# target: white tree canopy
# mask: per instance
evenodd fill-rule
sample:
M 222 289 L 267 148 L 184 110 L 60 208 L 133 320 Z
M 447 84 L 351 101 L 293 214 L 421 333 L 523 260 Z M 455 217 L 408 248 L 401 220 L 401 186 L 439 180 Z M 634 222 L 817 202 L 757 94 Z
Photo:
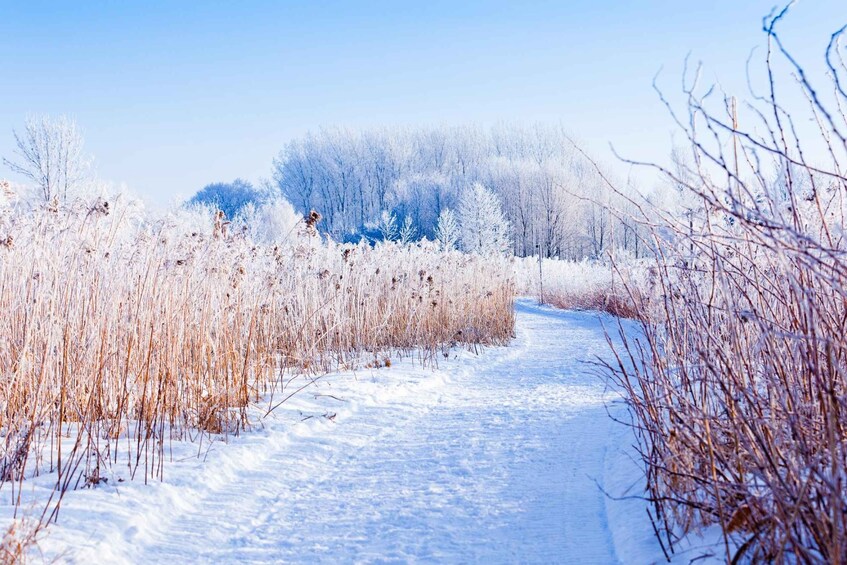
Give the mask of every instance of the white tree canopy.
M 314 209 L 322 214 L 321 229 L 336 238 L 355 240 L 378 226 L 389 227 L 381 217 L 384 211 L 393 216 L 395 225 L 386 239 L 397 239 L 408 216 L 417 236 L 436 239 L 438 219 L 445 208 L 458 211 L 460 198 L 480 182 L 497 196 L 511 227 L 512 250 L 515 254 L 578 259 L 601 256 L 609 249 L 627 248 L 637 253 L 643 248 L 643 227 L 619 220 L 626 214 L 609 214 L 608 206 L 625 212 L 631 201 L 612 193 L 600 177 L 593 163 L 577 151 L 561 126 L 536 125 L 527 127 L 503 125 L 488 129 L 480 127 L 392 128 L 358 131 L 338 128 L 321 130 L 289 143 L 274 162 L 273 187 L 305 215 Z
M 438 218 L 435 232 L 436 240 L 444 250 L 456 249 L 459 243 L 460 235 L 460 228 L 455 214 L 450 208 L 444 208 L 441 212 Z
M 485 256 L 508 253 L 511 247 L 510 227 L 497 197 L 493 192 L 480 183 L 475 183 L 472 187 L 464 192 L 461 199 L 459 209 L 461 232 L 461 244 L 464 251 Z

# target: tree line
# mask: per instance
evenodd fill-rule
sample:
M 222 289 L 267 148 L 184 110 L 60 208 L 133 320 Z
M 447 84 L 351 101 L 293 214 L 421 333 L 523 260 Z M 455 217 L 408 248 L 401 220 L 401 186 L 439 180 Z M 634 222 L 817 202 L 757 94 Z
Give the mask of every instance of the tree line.
M 188 204 L 207 204 L 221 210 L 230 220 L 271 218 L 274 210 L 289 209 L 280 202 L 287 199 L 302 216 L 316 210 L 322 217 L 319 228 L 338 241 L 374 240 L 387 238 L 443 240 L 446 232 L 448 244 L 470 251 L 496 249 L 522 256 L 536 255 L 575 260 L 602 257 L 609 249 L 624 250 L 639 257 L 647 252 L 637 225 L 628 219 L 628 200 L 610 189 L 593 161 L 577 150 L 562 127 L 542 125 L 524 127 L 503 125 L 490 128 L 474 126 L 457 127 L 387 128 L 365 130 L 323 129 L 288 142 L 272 163 L 271 177 L 258 187 L 240 179 L 209 184 L 189 199 Z M 17 151 L 3 162 L 12 170 L 27 178 L 45 201 L 68 198 L 90 178 L 80 130 L 72 120 L 39 117 L 28 120 L 22 133 L 15 132 Z
M 437 238 L 438 220 L 445 210 L 458 211 L 464 194 L 480 184 L 495 195 L 508 225 L 511 252 L 523 256 L 538 254 L 568 259 L 598 258 L 611 248 L 624 249 L 639 256 L 646 251 L 639 240 L 636 226 L 611 210 L 626 210 L 627 201 L 609 190 L 592 162 L 579 152 L 561 127 L 539 125 L 524 127 L 502 125 L 487 129 L 480 127 L 383 128 L 360 131 L 340 128 L 324 129 L 289 142 L 274 160 L 269 189 L 282 195 L 301 211 L 318 210 L 323 216 L 323 229 L 337 239 L 351 239 L 379 233 L 386 214 L 414 230 L 418 237 Z

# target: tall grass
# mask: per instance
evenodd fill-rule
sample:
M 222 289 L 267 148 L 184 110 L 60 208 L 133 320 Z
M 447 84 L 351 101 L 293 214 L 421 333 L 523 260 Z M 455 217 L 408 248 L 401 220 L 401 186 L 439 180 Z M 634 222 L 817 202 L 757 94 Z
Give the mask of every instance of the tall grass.
M 507 261 L 439 251 L 435 245 L 341 245 L 321 239 L 314 230 L 315 216 L 300 224 L 287 240 L 266 246 L 253 241 L 246 231 L 207 211 L 184 211 L 151 222 L 123 197 L 79 199 L 67 204 L 0 206 L 0 404 L 0 489 L 7 489 L 20 505 L 22 483 L 38 474 L 55 473 L 55 495 L 41 519 L 48 522 L 57 515 L 63 492 L 87 484 L 97 484 L 112 465 L 125 465 L 131 477 L 145 481 L 163 478 L 170 440 L 194 438 L 198 433 L 234 435 L 249 426 L 247 405 L 271 394 L 284 398 L 282 372 L 322 372 L 367 362 L 379 355 L 415 351 L 427 360 L 456 343 L 505 343 L 513 332 L 513 281 Z
M 766 20 L 768 93 L 738 119 L 731 100 L 718 113 L 708 110 L 708 101 L 693 84 L 687 89 L 689 117 L 680 120 L 692 145 L 689 164 L 662 172 L 691 197 L 688 214 L 648 213 L 656 254 L 649 285 L 628 284 L 642 321 L 642 336 L 626 340 L 613 375 L 628 395 L 646 474 L 651 518 L 669 555 L 684 534 L 713 524 L 720 529 L 728 562 L 847 562 L 847 244 L 844 237 L 847 183 L 844 104 L 847 96 L 840 86 L 846 69 L 836 56 L 842 31 L 834 35 L 827 56 L 831 95 L 818 94 L 783 47 L 775 30 L 784 12 Z M 794 119 L 776 97 L 777 55 L 808 104 L 796 110 Z M 796 115 L 810 116 L 819 129 L 809 131 Z

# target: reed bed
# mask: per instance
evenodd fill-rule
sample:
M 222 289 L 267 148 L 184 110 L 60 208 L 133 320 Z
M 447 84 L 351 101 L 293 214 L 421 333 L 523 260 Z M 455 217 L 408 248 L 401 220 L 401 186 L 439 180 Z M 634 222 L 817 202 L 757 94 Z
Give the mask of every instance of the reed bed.
M 316 373 L 380 362 L 390 355 L 414 353 L 433 363 L 445 349 L 457 344 L 503 344 L 512 337 L 514 285 L 508 261 L 440 251 L 434 244 L 341 245 L 321 238 L 315 230 L 316 214 L 304 220 L 285 240 L 272 244 L 255 243 L 246 230 L 209 211 L 185 211 L 152 221 L 125 198 L 112 196 L 38 205 L 0 203 L 0 401 L 0 484 L 20 505 L 22 483 L 35 475 L 55 473 L 55 495 L 43 510 L 42 524 L 56 518 L 64 491 L 98 484 L 110 467 L 121 464 L 134 480 L 162 479 L 168 456 L 167 443 L 212 434 L 235 435 L 249 426 L 248 407 L 261 398 L 285 398 L 283 373 Z

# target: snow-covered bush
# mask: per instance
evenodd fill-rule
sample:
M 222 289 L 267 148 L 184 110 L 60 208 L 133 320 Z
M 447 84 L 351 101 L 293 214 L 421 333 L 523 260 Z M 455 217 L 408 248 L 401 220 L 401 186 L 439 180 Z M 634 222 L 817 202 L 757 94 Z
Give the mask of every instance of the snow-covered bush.
M 846 93 L 842 87 L 846 71 L 842 28 L 829 38 L 827 74 L 805 73 L 774 31 L 788 13 L 788 8 L 763 20 L 768 42 L 767 74 L 770 88 L 747 104 L 738 104 L 739 115 L 727 119 L 727 97 L 710 98 L 713 88 L 686 84 L 687 116 L 678 118 L 691 156 L 676 169 L 661 168 L 661 172 L 689 198 L 685 215 L 652 209 L 650 218 L 638 218 L 650 226 L 657 253 L 651 261 L 652 281 L 647 285 L 631 285 L 641 325 L 638 339 L 625 340 L 610 374 L 627 396 L 647 481 L 650 519 L 665 551 L 673 553 L 684 535 L 712 525 L 720 531 L 720 559 L 734 563 L 840 563 L 847 560 L 847 244 L 844 237 L 847 148 L 844 134 Z M 786 84 L 799 89 L 803 96 L 783 96 Z
M 241 210 L 238 220 L 249 232 L 255 241 L 266 244 L 279 243 L 284 242 L 297 233 L 299 227 L 303 222 L 303 217 L 296 213 L 292 205 L 282 197 L 277 196 L 269 199 L 259 204 L 250 203 Z

